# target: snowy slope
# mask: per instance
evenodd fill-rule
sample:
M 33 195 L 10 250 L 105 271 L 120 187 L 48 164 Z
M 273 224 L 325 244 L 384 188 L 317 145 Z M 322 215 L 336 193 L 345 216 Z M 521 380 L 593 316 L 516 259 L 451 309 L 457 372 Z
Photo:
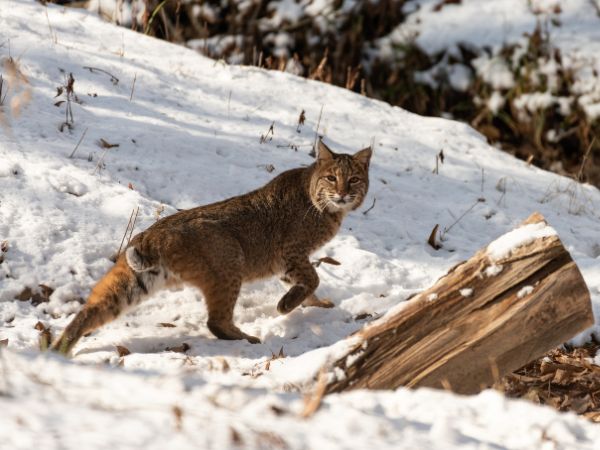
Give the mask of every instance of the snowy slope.
M 577 418 L 522 402 L 508 401 L 492 391 L 470 399 L 432 391 L 381 393 L 360 392 L 331 397 L 313 418 L 302 422 L 296 415 L 302 407 L 301 393 L 323 362 L 345 344 L 336 343 L 375 317 L 432 283 L 449 268 L 538 210 L 555 228 L 579 266 L 590 289 L 596 313 L 600 311 L 600 273 L 599 192 L 594 188 L 536 169 L 488 146 L 483 138 L 466 125 L 441 119 L 423 118 L 338 88 L 280 73 L 226 65 L 200 57 L 192 51 L 115 27 L 89 14 L 26 1 L 1 0 L 0 7 L 0 57 L 13 56 L 23 77 L 12 78 L 0 121 L 0 240 L 9 243 L 0 266 L 0 340 L 8 338 L 8 350 L 1 353 L 0 392 L 12 395 L 1 397 L 0 440 L 11 448 L 30 448 L 35 435 L 46 435 L 48 448 L 138 446 L 163 449 L 165 444 L 225 448 L 230 445 L 293 448 L 356 447 L 368 442 L 382 448 L 475 447 L 531 448 L 554 443 L 592 448 L 600 430 Z M 314 257 L 330 256 L 342 262 L 341 266 L 320 265 L 320 294 L 337 304 L 331 311 L 308 307 L 281 318 L 274 307 L 284 291 L 274 279 L 244 287 L 234 318 L 241 329 L 262 339 L 261 345 L 216 340 L 205 327 L 206 311 L 199 294 L 191 289 L 162 293 L 118 321 L 83 339 L 75 348 L 74 364 L 55 356 L 35 355 L 39 333 L 33 326 L 40 320 L 56 334 L 68 323 L 96 280 L 111 266 L 110 257 L 117 251 L 132 210 L 140 206 L 136 232 L 178 209 L 211 202 L 256 188 L 284 170 L 313 162 L 309 155 L 321 107 L 323 112 L 319 130 L 333 150 L 353 152 L 375 141 L 370 192 L 362 211 L 377 203 L 366 215 L 356 211 L 347 218 L 338 236 Z M 58 131 L 65 118 L 64 94 L 54 98 L 67 73 L 73 73 L 79 103 L 73 103 L 74 129 Z M 35 305 L 13 299 L 27 287 L 37 290 L 40 283 L 55 289 L 48 302 Z M 435 251 L 425 243 L 435 223 L 447 229 L 443 250 Z M 446 159 L 434 175 L 435 156 L 442 148 Z M 185 343 L 191 347 L 186 354 L 164 350 Z M 126 346 L 132 353 L 120 359 L 114 345 Z M 306 110 L 306 124 L 296 132 L 300 110 Z M 258 141 L 274 123 L 273 140 Z M 101 139 L 120 146 L 106 150 L 99 145 Z M 266 364 L 282 347 L 285 357 Z M 174 405 L 182 412 L 179 433 Z M 68 158 L 85 132 L 74 158 Z M 597 325 L 576 339 L 584 341 Z M 75 437 L 66 430 L 81 430 Z

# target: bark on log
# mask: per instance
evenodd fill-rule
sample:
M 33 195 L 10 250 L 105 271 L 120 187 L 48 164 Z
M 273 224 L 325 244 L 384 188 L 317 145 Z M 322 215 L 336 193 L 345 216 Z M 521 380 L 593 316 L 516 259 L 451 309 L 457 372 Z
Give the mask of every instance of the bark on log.
M 571 338 L 594 323 L 589 291 L 577 267 L 552 228 L 548 227 L 543 217 L 536 212 L 517 229 L 501 237 L 466 261 L 454 267 L 432 287 L 400 305 L 349 338 L 351 349 L 348 354 L 328 366 L 328 382 L 325 393 L 363 388 L 378 389 L 393 389 L 400 386 L 445 388 L 461 394 L 472 394 L 477 392 Z

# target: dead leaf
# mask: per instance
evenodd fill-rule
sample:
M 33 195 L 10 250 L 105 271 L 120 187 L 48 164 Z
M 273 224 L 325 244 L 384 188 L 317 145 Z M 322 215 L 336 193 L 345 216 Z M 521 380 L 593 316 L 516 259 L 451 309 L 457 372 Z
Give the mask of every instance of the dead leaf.
M 243 445 L 243 441 L 240 434 L 239 433 L 236 429 L 230 426 L 231 442 L 232 440 L 233 445 L 240 447 Z
M 372 314 L 366 313 L 362 313 L 357 315 L 354 317 L 355 322 L 356 321 L 362 320 L 373 317 Z
M 44 325 L 41 321 L 38 321 L 34 327 L 36 330 L 40 331 L 39 340 L 39 347 L 40 351 L 46 351 L 49 347 L 52 341 L 52 336 L 49 328 Z
M 119 145 L 121 144 L 112 144 L 102 138 L 100 138 L 98 142 L 98 144 L 100 147 L 108 149 L 121 146 Z
M 280 407 L 275 405 L 270 405 L 270 408 L 276 416 L 281 416 L 287 413 L 287 411 Z
M 1 339 L 0 342 L 0 347 L 7 347 L 8 345 L 8 341 L 10 341 L 6 338 L 7 339 Z
M 571 401 L 571 410 L 578 414 L 581 414 L 585 412 L 593 406 L 590 395 L 586 393 L 586 395 L 582 397 L 574 398 Z
M 64 88 L 61 86 L 60 86 L 56 88 L 57 92 L 57 93 L 54 98 L 58 97 L 58 96 L 62 95 L 63 91 L 64 93 Z
M 66 102 L 63 100 L 59 100 L 61 101 L 58 101 L 55 103 L 54 104 L 55 107 L 59 107 L 64 103 Z
M 438 245 L 436 238 L 437 232 L 439 228 L 439 224 L 436 224 L 432 230 L 429 237 L 427 242 L 430 246 L 436 250 L 438 250 L 442 248 L 442 247 L 439 243 Z
M 32 296 L 32 292 L 31 288 L 27 287 L 25 287 L 15 298 L 16 300 L 23 301 L 28 301 Z
M 171 323 L 159 323 L 158 326 L 162 327 L 173 328 L 177 326 Z
M 181 431 L 182 427 L 183 410 L 178 406 L 176 404 L 172 409 L 175 419 L 176 427 L 178 431 Z
M 304 407 L 300 417 L 307 418 L 313 415 L 319 408 L 321 404 L 327 385 L 327 373 L 322 369 L 319 375 L 313 392 L 309 394 L 304 397 Z
M 49 301 L 49 298 L 54 291 L 54 289 L 44 284 L 39 285 L 41 292 L 34 292 L 31 297 L 32 305 L 36 306 L 41 303 L 45 303 Z
M 131 353 L 130 350 L 123 346 L 117 345 L 116 348 L 119 357 L 123 357 L 128 355 Z
M 323 263 L 333 265 L 337 265 L 337 266 L 341 265 L 341 263 L 333 258 L 326 256 L 325 257 L 319 258 L 317 261 L 313 262 L 313 266 L 318 267 Z
M 186 343 L 182 343 L 181 345 L 172 347 L 168 347 L 164 350 L 167 351 L 183 353 L 187 352 L 190 348 L 190 346 Z
M 562 369 L 558 369 L 554 374 L 554 376 L 552 380 L 552 383 L 560 385 L 568 385 L 571 381 L 572 379 L 571 372 Z
M 537 388 L 533 388 L 528 391 L 523 397 L 533 402 L 538 404 L 541 403 L 540 400 L 539 392 Z
M 5 253 L 8 251 L 9 244 L 7 240 L 5 240 L 0 243 L 0 252 Z
M 221 368 L 223 372 L 227 372 L 231 369 L 230 368 L 229 364 L 225 358 L 221 357 L 217 357 L 217 360 L 221 362 L 222 367 Z
M 432 11 L 437 12 L 441 11 L 442 8 L 447 5 L 452 4 L 460 4 L 461 2 L 461 0 L 441 0 L 440 2 L 433 7 Z

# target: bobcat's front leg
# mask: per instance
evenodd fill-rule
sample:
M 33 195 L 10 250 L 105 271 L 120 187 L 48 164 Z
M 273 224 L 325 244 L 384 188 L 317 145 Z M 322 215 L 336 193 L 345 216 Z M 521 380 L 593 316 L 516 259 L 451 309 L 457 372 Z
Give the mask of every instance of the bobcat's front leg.
M 284 277 L 284 281 L 292 284 L 292 286 L 284 296 L 279 301 L 277 307 L 278 312 L 282 314 L 287 314 L 301 304 L 307 299 L 313 295 L 319 283 L 319 278 L 314 268 L 307 257 L 301 258 L 292 257 L 286 260 L 286 271 Z

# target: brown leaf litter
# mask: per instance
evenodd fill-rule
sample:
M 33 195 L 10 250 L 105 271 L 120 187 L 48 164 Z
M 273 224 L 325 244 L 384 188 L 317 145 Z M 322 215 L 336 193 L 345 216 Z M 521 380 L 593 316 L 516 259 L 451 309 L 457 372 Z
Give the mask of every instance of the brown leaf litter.
M 570 411 L 583 416 L 594 422 L 600 422 L 600 366 L 594 363 L 594 358 L 600 346 L 600 342 L 594 340 L 580 347 L 574 347 L 558 348 L 550 352 L 543 357 L 530 363 L 517 371 L 503 378 L 496 387 L 504 392 L 506 396 L 516 398 L 525 398 L 539 404 L 549 405 L 560 411 Z

